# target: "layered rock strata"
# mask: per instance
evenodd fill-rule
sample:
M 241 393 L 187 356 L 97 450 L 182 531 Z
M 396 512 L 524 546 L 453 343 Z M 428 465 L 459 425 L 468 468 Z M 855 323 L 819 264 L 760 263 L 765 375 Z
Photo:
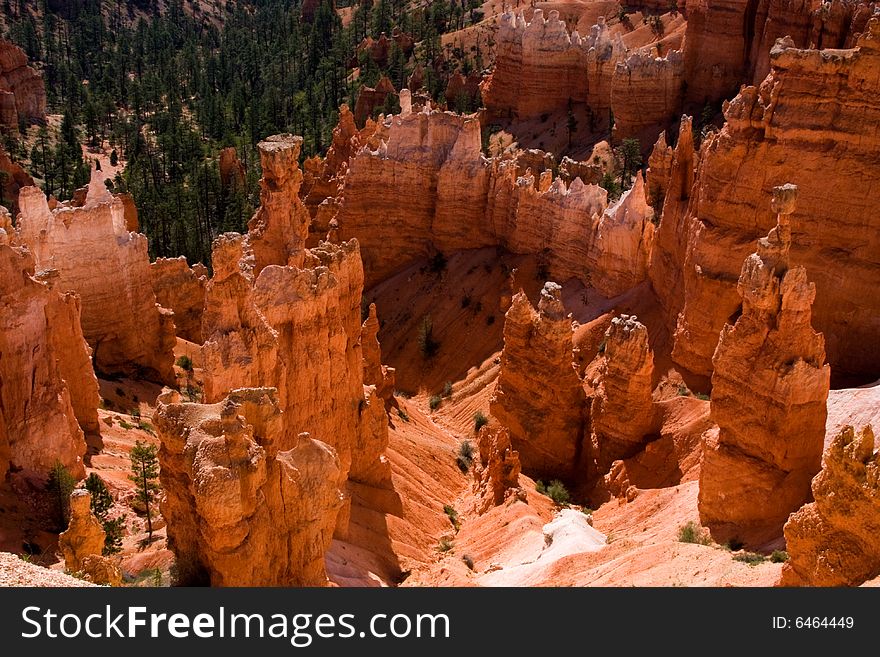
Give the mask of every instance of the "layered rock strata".
M 0 480 L 11 468 L 44 479 L 55 463 L 62 463 L 76 479 L 85 476 L 83 458 L 86 452 L 83 429 L 90 433 L 98 433 L 98 385 L 90 363 L 90 351 L 80 328 L 80 306 L 78 297 L 71 293 L 59 294 L 46 283 L 35 280 L 33 259 L 26 250 L 9 246 L 6 231 L 0 231 L 0 363 Z
M 603 361 L 598 374 L 598 384 L 591 403 L 590 417 L 594 443 L 597 449 L 597 458 L 599 473 L 607 472 L 614 461 L 631 457 L 644 448 L 651 432 L 656 430 L 655 412 L 652 400 L 654 367 L 653 354 L 648 342 L 648 333 L 646 327 L 638 321 L 636 316 L 623 315 L 614 318 L 605 334 Z
M 519 476 L 521 472 L 521 465 L 518 452 L 512 448 L 509 430 L 505 428 L 483 426 L 477 437 L 477 442 L 480 459 L 480 464 L 476 470 L 473 487 L 480 500 L 478 510 L 482 513 L 511 499 L 520 499 L 526 497 L 519 485 Z
M 737 288 L 742 300 L 741 314 L 722 330 L 713 359 L 711 418 L 720 427 L 716 437 L 707 435 L 700 478 L 699 507 L 701 520 L 719 542 L 735 539 L 754 546 L 779 536 L 787 517 L 809 499 L 811 478 L 819 471 L 824 439 L 830 368 L 825 363 L 824 338 L 811 327 L 811 306 L 816 294 L 816 286 L 808 281 L 805 267 L 791 265 L 792 221 L 798 188 L 787 184 L 774 190 L 773 205 L 778 217 L 777 227 L 758 243 L 757 251 L 745 260 Z
M 547 283 L 542 291 L 538 309 L 533 308 L 523 291 L 516 294 L 505 317 L 503 350 L 498 381 L 490 405 L 490 413 L 509 431 L 512 448 L 518 452 L 523 471 L 531 476 L 547 478 L 572 479 L 585 461 L 583 440 L 585 425 L 586 398 L 581 381 L 573 365 L 571 317 L 565 315 L 560 296 L 561 287 L 554 283 Z M 539 384 L 535 379 L 537 372 L 541 376 Z
M 202 318 L 205 300 L 205 291 L 208 275 L 207 269 L 198 262 L 190 269 L 184 256 L 176 258 L 159 258 L 150 265 L 150 269 L 152 288 L 158 303 L 163 307 L 173 311 L 176 334 L 182 338 L 197 344 L 202 344 Z
M 746 87 L 726 107 L 727 126 L 703 142 L 696 184 L 682 220 L 679 205 L 670 209 L 668 198 L 657 240 L 663 254 L 659 270 L 651 273 L 654 286 L 668 310 L 675 337 L 674 360 L 697 374 L 710 374 L 717 333 L 741 303 L 734 286 L 739 266 L 754 240 L 774 226 L 775 220 L 764 201 L 773 186 L 790 180 L 802 189 L 791 224 L 794 234 L 791 261 L 808 268 L 817 288 L 812 321 L 826 335 L 828 358 L 841 381 L 874 379 L 880 365 L 880 351 L 873 348 L 879 329 L 874 319 L 880 312 L 880 298 L 874 292 L 880 284 L 880 236 L 867 202 L 880 188 L 880 164 L 873 127 L 880 119 L 880 18 L 872 18 L 854 49 L 830 51 L 794 49 L 792 40 L 780 40 L 770 54 L 771 72 L 760 87 Z M 673 176 L 688 178 L 688 162 L 674 167 Z M 852 194 L 848 180 L 859 180 L 860 193 Z M 684 272 L 681 281 L 675 271 Z
M 62 204 L 51 210 L 42 191 L 34 186 L 20 190 L 20 212 L 15 241 L 26 246 L 34 254 L 36 270 L 53 270 L 57 271 L 56 288 L 61 291 L 72 290 L 79 295 L 82 307 L 82 331 L 93 351 L 95 368 L 110 373 L 139 374 L 166 383 L 174 383 L 173 363 L 174 329 L 171 311 L 158 307 L 152 287 L 146 236 L 127 231 L 123 201 L 111 195 L 100 179 L 94 176 L 83 207 L 73 207 Z

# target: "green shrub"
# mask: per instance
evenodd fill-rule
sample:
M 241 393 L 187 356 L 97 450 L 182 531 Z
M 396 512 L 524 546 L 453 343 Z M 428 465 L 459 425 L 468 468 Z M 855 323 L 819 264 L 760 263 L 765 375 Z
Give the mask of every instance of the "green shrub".
M 425 316 L 420 326 L 418 336 L 418 343 L 419 349 L 425 359 L 430 359 L 434 357 L 439 350 L 440 344 L 433 336 L 433 325 L 430 316 Z
M 182 355 L 176 359 L 176 365 L 185 371 L 190 372 L 193 370 L 193 364 L 191 359 L 186 355 Z
M 540 480 L 536 482 L 536 491 L 549 497 L 559 506 L 564 506 L 568 504 L 570 500 L 570 495 L 565 486 L 559 479 L 553 480 L 548 484 L 545 484 Z
M 694 521 L 690 521 L 679 528 L 678 535 L 679 542 L 703 545 L 708 545 L 710 541 L 708 536 L 700 525 Z
M 473 571 L 475 567 L 473 559 L 471 556 L 466 554 L 462 556 L 462 560 L 468 568 L 472 571 Z
M 399 409 L 398 410 L 398 416 L 405 422 L 409 422 L 410 418 L 408 414 L 405 409 L 401 408 Z
M 452 381 L 446 381 L 443 388 L 442 396 L 449 399 L 452 395 Z
M 76 484 L 76 480 L 69 471 L 60 461 L 56 461 L 50 471 L 45 487 L 50 496 L 55 512 L 56 526 L 62 530 L 67 528 L 69 517 L 69 497 Z
M 771 555 L 770 561 L 774 563 L 783 563 L 789 560 L 789 556 L 786 551 L 780 550 L 774 550 Z
M 479 430 L 489 422 L 488 417 L 481 411 L 477 411 L 474 415 L 474 428 L 476 434 Z
M 155 436 L 155 431 L 153 427 L 150 423 L 143 420 L 138 421 L 138 428 L 151 434 Z
M 446 537 L 440 538 L 437 548 L 438 552 L 445 553 L 451 551 L 454 547 L 454 543 Z
M 681 385 L 678 387 L 677 394 L 680 396 L 688 396 L 690 395 L 690 391 L 686 385 Z
M 703 393 L 699 393 L 695 396 L 699 399 L 703 401 L 709 401 L 711 397 L 707 394 Z
M 455 530 L 458 531 L 460 528 L 460 523 L 459 516 L 455 508 L 447 504 L 443 509 L 445 514 L 446 514 Z
M 429 399 L 429 404 L 430 410 L 434 411 L 440 406 L 442 402 L 442 398 L 438 395 L 434 395 Z
M 456 458 L 457 465 L 462 472 L 466 474 L 470 469 L 473 462 L 474 451 L 473 446 L 469 441 L 465 440 L 460 443 Z
M 746 563 L 751 566 L 754 566 L 758 564 L 763 563 L 766 559 L 763 555 L 751 552 L 742 552 L 744 553 L 737 554 L 732 558 L 736 561 Z
M 134 425 L 131 424 L 126 421 L 122 420 L 121 419 L 119 423 L 122 428 L 126 430 L 130 430 L 134 428 Z

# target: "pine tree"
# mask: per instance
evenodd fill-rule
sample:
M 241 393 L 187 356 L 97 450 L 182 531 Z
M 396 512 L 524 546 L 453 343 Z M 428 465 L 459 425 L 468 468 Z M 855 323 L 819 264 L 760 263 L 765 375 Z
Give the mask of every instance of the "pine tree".
M 128 477 L 136 485 L 136 498 L 145 505 L 147 519 L 148 541 L 152 540 L 153 530 L 151 512 L 151 504 L 160 488 L 157 482 L 159 467 L 157 446 L 138 440 L 132 449 L 130 455 L 132 474 Z
M 45 487 L 51 498 L 55 509 L 57 528 L 61 531 L 66 530 L 69 519 L 69 497 L 75 486 L 76 480 L 62 463 L 57 460 L 52 467 Z
M 121 549 L 124 518 L 109 519 L 108 515 L 113 503 L 113 498 L 103 480 L 97 474 L 93 473 L 85 480 L 85 487 L 91 494 L 91 511 L 100 521 L 105 531 L 105 541 L 103 552 L 106 555 L 118 553 Z

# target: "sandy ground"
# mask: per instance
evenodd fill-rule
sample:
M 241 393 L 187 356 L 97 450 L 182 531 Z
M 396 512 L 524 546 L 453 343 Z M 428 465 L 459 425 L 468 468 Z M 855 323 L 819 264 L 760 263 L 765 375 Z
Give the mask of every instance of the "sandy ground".
M 84 587 L 95 586 L 90 583 L 68 575 L 31 563 L 27 562 L 17 555 L 4 552 L 0 552 L 0 587 Z

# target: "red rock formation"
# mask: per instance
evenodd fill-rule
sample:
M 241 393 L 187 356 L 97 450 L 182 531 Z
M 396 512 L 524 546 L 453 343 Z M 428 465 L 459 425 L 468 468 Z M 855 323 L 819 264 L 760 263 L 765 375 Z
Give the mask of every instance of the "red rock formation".
M 389 94 L 395 94 L 396 92 L 393 84 L 386 76 L 382 76 L 375 88 L 367 87 L 362 87 L 359 92 L 358 97 L 355 104 L 354 115 L 355 122 L 358 127 L 364 127 L 368 119 L 374 115 L 379 109 L 383 107 Z
M 173 311 L 176 334 L 182 338 L 198 344 L 202 344 L 202 317 L 205 300 L 205 290 L 207 279 L 207 269 L 199 263 L 190 268 L 184 256 L 176 258 L 159 258 L 150 265 L 152 287 L 158 303 L 163 307 Z
M 617 64 L 613 75 L 611 89 L 611 105 L 615 120 L 613 133 L 616 143 L 628 138 L 638 139 L 644 149 L 654 142 L 662 130 L 681 114 L 685 79 L 684 60 L 681 51 L 671 50 L 661 58 L 650 52 L 636 52 Z
M 298 196 L 303 177 L 298 162 L 302 139 L 289 134 L 271 136 L 258 144 L 263 175 L 260 181 L 260 206 L 248 224 L 248 233 L 245 238 L 254 258 L 253 275 L 257 277 L 264 267 L 270 264 L 302 266 L 306 241 L 308 236 L 309 216 Z
M 512 446 L 519 454 L 523 470 L 531 476 L 550 478 L 569 479 L 582 474 L 579 469 L 585 461 L 583 440 L 584 434 L 586 399 L 581 381 L 573 367 L 571 318 L 565 315 L 560 296 L 561 288 L 554 283 L 547 283 L 542 291 L 538 310 L 534 310 L 524 292 L 517 293 L 505 317 L 504 341 L 499 378 L 490 405 L 490 413 L 509 431 Z
M 11 466 L 38 477 L 45 477 L 56 462 L 61 462 L 77 479 L 85 475 L 82 458 L 87 450 L 78 416 L 86 430 L 97 431 L 98 386 L 89 361 L 89 351 L 79 326 L 79 305 L 77 297 L 71 294 L 60 295 L 32 277 L 34 270 L 33 259 L 27 251 L 8 246 L 5 231 L 0 232 L 0 388 L 0 479 Z
M 752 240 L 772 227 L 774 220 L 762 199 L 769 195 L 770 187 L 789 180 L 802 189 L 792 224 L 794 235 L 791 260 L 808 268 L 817 290 L 813 309 L 814 325 L 826 335 L 826 349 L 836 378 L 872 378 L 880 366 L 880 350 L 872 348 L 880 336 L 874 319 L 880 312 L 880 296 L 874 293 L 880 284 L 880 232 L 864 207 L 865 194 L 852 194 L 849 181 L 856 180 L 869 197 L 880 187 L 877 145 L 872 126 L 880 120 L 880 19 L 872 19 L 857 48 L 843 51 L 796 50 L 790 41 L 779 42 L 771 54 L 772 71 L 760 88 L 746 87 L 726 108 L 727 125 L 703 144 L 695 193 L 683 224 L 666 207 L 657 239 L 669 263 L 651 276 L 655 287 L 665 300 L 675 332 L 674 359 L 695 373 L 709 374 L 717 333 L 740 303 L 732 283 Z M 670 232 L 676 234 L 680 243 L 674 248 L 668 244 Z M 677 280 L 674 270 L 683 271 L 683 280 Z
M 102 371 L 132 373 L 137 370 L 161 382 L 174 383 L 173 362 L 174 332 L 170 311 L 164 311 L 158 306 L 152 289 L 146 236 L 127 231 L 123 202 L 110 194 L 99 178 L 93 177 L 85 205 L 81 207 L 60 206 L 51 211 L 42 191 L 34 187 L 22 189 L 19 200 L 21 209 L 15 241 L 25 245 L 34 253 L 37 270 L 56 269 L 58 274 L 56 285 L 59 290 L 74 290 L 81 299 L 83 333 L 93 350 L 95 366 Z
M 656 231 L 649 269 L 649 275 L 652 285 L 665 312 L 668 323 L 674 326 L 684 302 L 682 275 L 682 264 L 685 260 L 688 234 L 687 229 L 688 225 L 687 214 L 693 192 L 696 165 L 700 159 L 694 149 L 691 117 L 683 116 L 681 122 L 678 139 L 674 151 L 663 153 L 662 157 L 669 161 L 669 172 L 664 185 L 662 218 Z M 662 168 L 667 166 L 664 161 Z M 651 177 L 649 172 L 649 186 Z
M 473 104 L 479 95 L 482 78 L 481 73 L 475 71 L 466 76 L 462 75 L 458 70 L 450 76 L 444 95 L 450 108 L 456 108 L 462 105 L 468 106 Z
M 590 35 L 582 38 L 576 30 L 569 34 L 565 22 L 559 19 L 559 11 L 549 11 L 548 19 L 544 20 L 542 9 L 535 9 L 528 24 L 522 14 L 505 13 L 500 17 L 496 41 L 496 65 L 493 74 L 483 85 L 482 96 L 490 115 L 496 117 L 530 118 L 557 110 L 566 110 L 571 103 L 584 104 L 592 111 L 595 131 L 607 126 L 611 102 L 611 82 L 616 62 L 623 54 L 623 45 L 609 36 L 603 19 L 593 27 Z
M 244 166 L 238 158 L 235 147 L 227 147 L 222 149 L 219 154 L 219 170 L 221 183 L 223 190 L 241 189 L 245 182 L 246 172 Z
M 202 329 L 205 342 L 202 349 L 205 400 L 216 403 L 234 389 L 269 385 L 276 388 L 286 434 L 291 441 L 304 432 L 335 447 L 343 480 L 371 486 L 390 486 L 390 472 L 383 455 L 388 438 L 387 420 L 381 395 L 388 395 L 384 378 L 367 381 L 379 389 L 364 386 L 361 315 L 363 271 L 357 242 L 323 243 L 312 249 L 303 248 L 309 214 L 297 195 L 301 174 L 296 163 L 299 140 L 276 138 L 260 144 L 263 161 L 263 202 L 247 235 L 225 234 L 215 241 L 213 252 L 214 277 L 207 283 Z M 368 358 L 379 360 L 377 343 Z M 264 255 L 258 267 L 257 249 Z M 290 449 L 293 444 L 281 444 L 280 449 Z
M 782 586 L 857 586 L 880 574 L 880 546 L 877 539 L 880 534 L 880 454 L 875 449 L 875 439 L 870 424 L 856 432 L 852 426 L 845 426 L 835 437 L 825 453 L 823 468 L 811 483 L 814 501 L 790 516 L 785 526 L 786 545 L 789 557 L 783 568 L 781 582 Z
M 671 172 L 674 154 L 674 149 L 667 144 L 665 131 L 660 133 L 655 143 L 648 161 L 649 167 L 646 173 L 646 199 L 648 203 L 655 211 L 657 218 L 661 215 L 663 206 L 670 181 Z
M 20 121 L 41 121 L 45 119 L 46 95 L 42 74 L 27 64 L 27 57 L 23 50 L 8 41 L 0 40 L 0 125 L 9 128 L 17 129 Z
M 607 297 L 614 297 L 633 287 L 647 278 L 654 237 L 654 210 L 647 203 L 642 175 L 639 171 L 631 189 L 624 192 L 618 202 L 607 209 L 593 226 L 587 257 L 588 270 L 597 274 L 590 279 L 593 286 Z
M 180 580 L 185 583 L 209 583 L 215 586 L 318 586 L 327 584 L 324 559 L 343 500 L 344 473 L 334 449 L 304 434 L 293 435 L 293 426 L 283 421 L 275 389 L 236 389 L 218 403 L 209 405 L 180 403 L 177 393 L 162 394 L 154 419 L 161 438 L 160 475 L 165 494 L 161 512 L 166 519 L 169 544 L 176 554 Z
M 105 539 L 105 532 L 100 522 L 90 510 L 91 499 L 90 492 L 80 489 L 71 493 L 69 503 L 70 516 L 67 529 L 59 535 L 59 545 L 65 564 L 66 570 L 74 574 L 83 570 L 82 562 L 85 557 L 102 555 Z
M 597 450 L 597 460 L 600 474 L 606 472 L 614 461 L 631 457 L 644 448 L 651 433 L 657 429 L 652 399 L 654 367 L 653 353 L 648 343 L 648 331 L 634 316 L 622 315 L 613 319 L 605 335 L 603 362 L 598 374 L 598 385 L 592 399 L 590 415 L 594 444 Z
M 483 426 L 477 437 L 477 443 L 480 456 L 480 464 L 476 469 L 473 487 L 475 493 L 480 499 L 479 512 L 483 513 L 511 498 L 525 498 L 525 493 L 519 486 L 519 477 L 521 470 L 519 455 L 512 447 L 509 431 L 505 428 Z
M 3 201 L 13 201 L 13 209 L 17 208 L 17 201 L 19 190 L 25 187 L 33 186 L 34 182 L 30 175 L 19 165 L 12 160 L 0 145 L 0 170 L 5 176 L 2 182 L 2 189 L 0 189 L 0 195 Z
M 360 339 L 363 356 L 363 376 L 364 384 L 375 386 L 377 395 L 384 400 L 386 407 L 397 402 L 393 397 L 395 381 L 395 369 L 381 364 L 381 348 L 378 338 L 380 326 L 377 316 L 375 304 L 371 303 L 369 307 L 369 314 L 362 326 Z
M 830 369 L 825 363 L 824 338 L 813 330 L 810 321 L 815 290 L 803 267 L 791 266 L 789 253 L 792 242 L 791 216 L 795 209 L 798 188 L 790 184 L 774 189 L 773 208 L 778 214 L 778 226 L 758 242 L 757 252 L 745 259 L 737 288 L 742 299 L 742 314 L 722 331 L 713 360 L 711 415 L 720 428 L 717 436 L 706 439 L 700 482 L 699 505 L 701 521 L 720 543 L 734 538 L 754 546 L 779 536 L 785 520 L 810 497 L 810 479 L 819 471 L 824 437 Z
M 546 173 L 543 184 L 528 172 L 519 176 L 520 162 L 508 159 L 486 159 L 481 152 L 479 123 L 475 118 L 428 110 L 413 113 L 404 99 L 401 114 L 387 120 L 387 137 L 376 148 L 364 147 L 352 158 L 340 198 L 336 221 L 341 239 L 357 238 L 361 244 L 368 288 L 416 259 L 437 251 L 501 246 L 515 253 L 544 254 L 552 277 L 564 281 L 574 277 L 586 280 L 589 272 L 588 254 L 592 247 L 595 259 L 599 259 L 596 228 L 603 223 L 613 230 L 615 244 L 621 240 L 620 227 L 633 233 L 625 239 L 639 246 L 629 253 L 607 254 L 610 262 L 634 260 L 625 266 L 644 275 L 644 267 L 636 261 L 651 251 L 643 225 L 636 226 L 634 207 L 643 193 L 636 190 L 622 215 L 601 219 L 607 205 L 605 190 L 595 185 L 585 185 L 577 177 L 568 185 Z M 608 285 L 622 285 L 610 271 Z

